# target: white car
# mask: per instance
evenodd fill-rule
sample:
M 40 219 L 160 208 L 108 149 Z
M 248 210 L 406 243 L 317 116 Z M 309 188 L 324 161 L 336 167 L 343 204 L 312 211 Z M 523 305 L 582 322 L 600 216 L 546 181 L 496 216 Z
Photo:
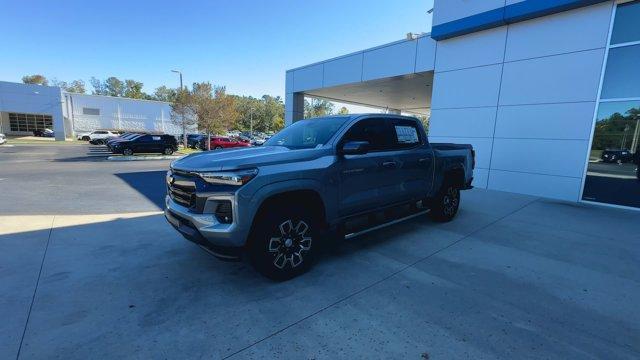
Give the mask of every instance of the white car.
M 118 132 L 105 130 L 98 130 L 88 133 L 81 133 L 77 135 L 77 139 L 87 141 L 99 139 L 105 139 L 119 136 L 120 134 Z
M 5 142 L 6 144 L 6 136 L 4 134 L 0 133 L 0 145 L 4 144 Z

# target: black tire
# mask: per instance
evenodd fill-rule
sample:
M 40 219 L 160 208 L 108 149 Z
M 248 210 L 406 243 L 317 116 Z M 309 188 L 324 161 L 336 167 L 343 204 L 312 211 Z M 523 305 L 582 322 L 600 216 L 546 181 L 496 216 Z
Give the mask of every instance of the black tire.
M 90 137 L 88 136 L 83 136 L 82 139 L 84 141 L 90 141 Z
M 251 264 L 263 275 L 274 280 L 281 281 L 293 278 L 307 271 L 314 262 L 319 246 L 320 223 L 317 218 L 312 212 L 302 206 L 292 205 L 287 206 L 281 205 L 273 205 L 260 213 L 249 240 L 248 253 Z
M 170 147 L 166 147 L 163 152 L 165 156 L 166 155 L 169 155 L 173 154 L 174 151 L 173 148 Z
M 125 156 L 132 156 L 133 154 L 133 153 L 132 149 L 128 148 L 124 148 L 122 151 L 122 154 Z
M 216 146 L 215 145 L 214 150 L 219 150 L 224 149 L 220 146 Z
M 449 222 L 455 217 L 458 211 L 460 202 L 460 188 L 453 182 L 446 179 L 438 193 L 431 201 L 431 208 L 430 215 L 435 221 L 442 222 Z

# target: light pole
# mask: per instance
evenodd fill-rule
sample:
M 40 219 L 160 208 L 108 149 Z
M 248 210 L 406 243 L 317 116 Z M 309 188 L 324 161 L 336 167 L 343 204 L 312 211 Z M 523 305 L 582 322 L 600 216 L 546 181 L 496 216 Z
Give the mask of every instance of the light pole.
M 171 72 L 177 73 L 179 74 L 180 86 L 180 90 L 184 89 L 183 88 L 183 79 L 182 72 L 178 70 L 171 70 Z
M 250 136 L 253 137 L 253 113 L 254 109 L 253 106 L 250 110 Z
M 184 118 L 184 114 L 181 114 L 181 122 L 183 133 L 182 135 L 183 139 L 183 145 L 186 149 L 187 143 L 186 126 Z M 178 70 L 171 70 L 171 72 L 177 73 L 179 74 L 180 86 L 179 91 L 181 92 L 183 89 L 183 81 L 182 72 Z

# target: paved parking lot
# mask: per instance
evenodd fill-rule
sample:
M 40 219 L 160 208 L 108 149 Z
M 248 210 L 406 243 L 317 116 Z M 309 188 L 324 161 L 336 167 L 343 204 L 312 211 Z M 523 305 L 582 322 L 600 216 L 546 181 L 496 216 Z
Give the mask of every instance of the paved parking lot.
M 85 145 L 71 146 L 17 146 L 0 150 L 0 358 L 265 358 L 427 358 L 434 359 L 465 358 L 638 358 L 640 354 L 640 213 L 567 203 L 493 191 L 475 190 L 464 192 L 459 217 L 449 224 L 438 224 L 422 217 L 351 240 L 323 257 L 308 274 L 280 284 L 262 278 L 245 263 L 222 263 L 179 237 L 162 217 L 163 177 L 168 161 L 106 162 L 102 153 Z

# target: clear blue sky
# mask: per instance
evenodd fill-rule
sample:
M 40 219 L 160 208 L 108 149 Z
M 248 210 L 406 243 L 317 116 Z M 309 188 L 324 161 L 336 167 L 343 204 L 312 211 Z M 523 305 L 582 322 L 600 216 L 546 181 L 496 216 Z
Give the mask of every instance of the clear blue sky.
M 434 0 L 332 0 L 312 1 L 302 0 L 264 1 L 253 0 L 205 1 L 52 1 L 48 0 L 28 1 L 0 0 L 1 45 L 4 50 L 0 59 L 0 80 L 20 82 L 23 75 L 39 73 L 51 78 L 67 81 L 83 79 L 91 90 L 88 80 L 92 76 L 103 79 L 109 76 L 134 79 L 143 82 L 145 92 L 152 92 L 158 85 L 177 86 L 177 77 L 170 69 L 182 69 L 186 85 L 196 81 L 209 81 L 218 85 L 226 85 L 230 93 L 258 96 L 268 94 L 284 96 L 284 70 L 404 38 L 406 32 L 429 32 L 432 18 L 427 13 Z

